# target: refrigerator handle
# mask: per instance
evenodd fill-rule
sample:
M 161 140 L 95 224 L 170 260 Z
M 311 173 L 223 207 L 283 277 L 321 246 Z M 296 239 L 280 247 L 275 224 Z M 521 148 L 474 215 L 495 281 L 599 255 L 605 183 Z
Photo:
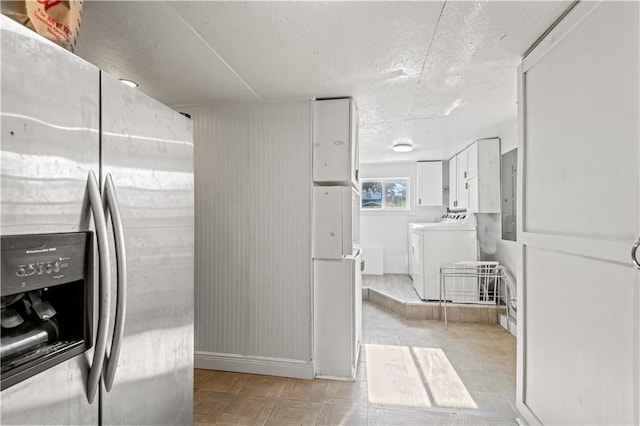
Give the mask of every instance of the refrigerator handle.
M 91 366 L 87 383 L 87 398 L 89 403 L 93 402 L 97 391 L 105 357 L 105 352 L 107 344 L 107 334 L 109 322 L 110 292 L 110 260 L 107 229 L 99 187 L 94 173 L 90 170 L 87 183 L 89 196 L 90 205 L 94 220 L 98 246 L 99 260 L 99 317 L 97 331 L 96 341 L 94 349 L 93 361 Z
M 116 252 L 117 276 L 117 296 L 114 332 L 110 354 L 106 356 L 104 376 L 104 383 L 107 392 L 111 391 L 118 363 L 124 330 L 126 306 L 127 275 L 126 264 L 126 253 L 124 239 L 124 232 L 116 193 L 111 174 L 107 174 L 106 179 L 104 192 L 105 200 L 105 207 L 112 220 Z

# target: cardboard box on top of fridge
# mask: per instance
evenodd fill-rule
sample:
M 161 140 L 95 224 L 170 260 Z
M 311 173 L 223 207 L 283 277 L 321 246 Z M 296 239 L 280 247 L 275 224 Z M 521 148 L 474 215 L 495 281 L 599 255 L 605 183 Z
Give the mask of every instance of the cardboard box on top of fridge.
M 34 0 L 6 1 L 2 0 L 2 13 L 19 22 L 43 36 L 55 42 L 68 50 L 73 51 L 77 42 L 82 14 L 82 0 Z

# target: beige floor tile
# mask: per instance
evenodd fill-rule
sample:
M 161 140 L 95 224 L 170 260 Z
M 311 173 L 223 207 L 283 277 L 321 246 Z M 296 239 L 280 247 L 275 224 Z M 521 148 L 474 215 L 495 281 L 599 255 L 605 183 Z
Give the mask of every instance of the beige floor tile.
M 352 426 L 367 425 L 368 423 L 366 407 L 354 407 L 349 405 L 327 404 L 323 404 L 318 418 L 317 425 L 328 426 L 348 425 Z
M 237 398 L 237 394 L 222 393 L 203 390 L 198 390 L 194 396 L 194 422 L 199 422 L 210 423 L 214 422 L 223 411 Z
M 204 383 L 208 380 L 213 373 L 211 370 L 198 369 L 194 369 L 194 388 L 196 389 L 200 389 Z
M 258 396 L 268 398 L 280 398 L 285 386 L 291 379 L 287 378 L 261 375 L 249 375 L 249 378 L 239 392 L 240 394 L 245 395 Z
M 279 400 L 273 410 L 267 422 L 268 425 L 293 425 L 293 424 L 305 426 L 311 425 L 315 425 L 319 416 L 322 404 L 304 401 L 286 400 Z
M 320 379 L 312 380 L 300 380 L 292 379 L 285 382 L 282 391 L 280 395 L 280 399 L 287 399 L 321 403 L 324 399 L 325 392 L 329 381 Z
M 219 392 L 238 393 L 245 385 L 251 376 L 247 374 L 242 374 L 230 372 L 218 371 L 209 371 L 206 381 L 200 384 L 200 389 Z
M 276 406 L 277 400 L 266 398 L 239 395 L 236 399 L 227 406 L 218 416 L 214 422 L 218 425 L 264 425 L 267 421 Z

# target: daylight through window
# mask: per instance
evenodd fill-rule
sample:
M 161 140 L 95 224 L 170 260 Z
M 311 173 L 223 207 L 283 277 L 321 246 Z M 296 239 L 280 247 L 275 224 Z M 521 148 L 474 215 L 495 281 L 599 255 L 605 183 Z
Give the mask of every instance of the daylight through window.
M 409 191 L 409 178 L 383 178 L 378 179 L 361 179 L 361 206 L 362 210 L 409 210 L 409 201 L 408 197 Z

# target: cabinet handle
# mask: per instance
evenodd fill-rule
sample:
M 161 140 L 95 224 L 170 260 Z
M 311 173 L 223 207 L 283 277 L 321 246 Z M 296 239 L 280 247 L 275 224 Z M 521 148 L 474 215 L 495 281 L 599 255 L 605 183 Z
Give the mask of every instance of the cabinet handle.
M 465 189 L 468 189 L 468 183 L 465 183 Z
M 364 258 L 361 262 L 361 272 L 365 270 L 365 263 Z
M 464 178 L 467 178 L 467 173 L 465 170 L 464 174 Z
M 420 205 L 422 205 L 422 202 L 420 197 L 418 203 Z

